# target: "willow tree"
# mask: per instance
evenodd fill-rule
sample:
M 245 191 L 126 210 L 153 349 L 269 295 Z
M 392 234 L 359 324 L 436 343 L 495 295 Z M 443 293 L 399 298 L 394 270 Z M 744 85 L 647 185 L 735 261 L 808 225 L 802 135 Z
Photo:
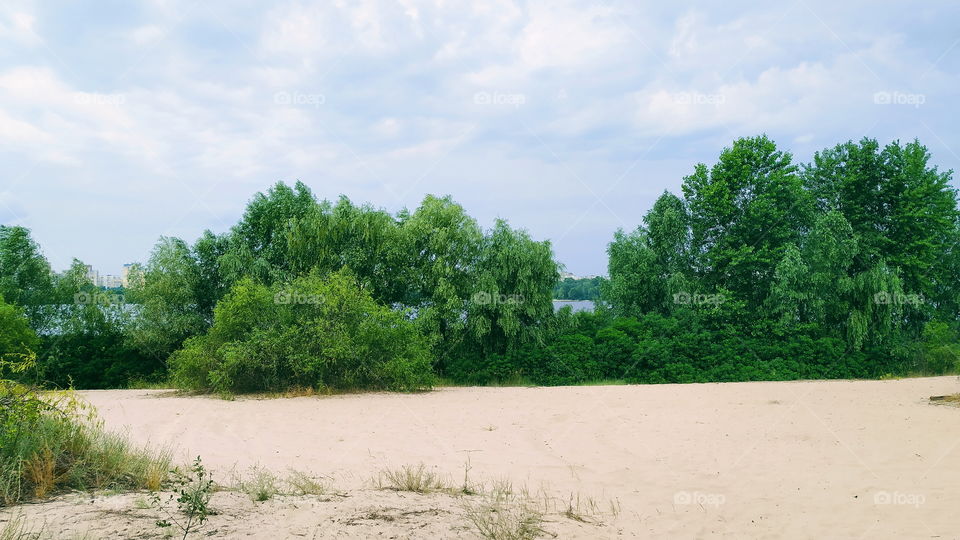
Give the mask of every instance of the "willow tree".
M 533 241 L 526 231 L 512 229 L 504 220 L 498 220 L 492 230 L 484 236 L 478 260 L 470 276 L 474 285 L 474 292 L 466 306 L 465 321 L 465 350 L 483 356 L 506 353 L 525 343 L 537 342 L 542 336 L 543 324 L 553 313 L 552 290 L 559 278 L 559 268 L 554 259 L 549 241 Z

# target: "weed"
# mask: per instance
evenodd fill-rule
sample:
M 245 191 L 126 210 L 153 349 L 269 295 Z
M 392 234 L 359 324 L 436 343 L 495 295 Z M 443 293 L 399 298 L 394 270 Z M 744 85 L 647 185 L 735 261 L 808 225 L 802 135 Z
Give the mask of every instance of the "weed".
M 526 540 L 534 538 L 547 532 L 542 528 L 542 515 L 529 505 L 522 502 L 510 502 L 502 500 L 489 499 L 479 504 L 465 503 L 464 508 L 466 517 L 483 537 L 492 540 Z
M 327 489 L 325 485 L 302 472 L 298 471 L 292 470 L 286 480 L 291 489 L 292 494 L 297 495 L 322 495 L 326 493 Z
M 380 472 L 376 481 L 378 487 L 382 489 L 389 489 L 397 491 L 407 491 L 419 493 L 425 493 L 448 489 L 446 483 L 435 473 L 428 470 L 422 463 L 417 466 L 404 466 L 399 469 L 385 469 Z
M 202 464 L 201 459 L 198 455 L 189 470 L 189 476 L 177 471 L 171 471 L 174 477 L 173 483 L 178 486 L 177 493 L 169 495 L 166 501 L 161 500 L 160 494 L 152 494 L 151 504 L 168 517 L 157 520 L 156 525 L 161 528 L 168 528 L 175 525 L 184 533 L 182 539 L 186 539 L 189 533 L 202 525 L 210 513 L 209 504 L 213 489 L 213 480 Z M 175 500 L 178 509 L 184 516 L 179 520 L 169 508 L 169 504 Z

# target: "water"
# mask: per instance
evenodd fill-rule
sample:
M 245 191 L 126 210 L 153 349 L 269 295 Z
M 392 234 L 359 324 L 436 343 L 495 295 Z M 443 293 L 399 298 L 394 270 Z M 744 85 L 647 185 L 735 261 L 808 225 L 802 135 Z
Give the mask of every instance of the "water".
M 553 300 L 554 311 L 557 311 L 563 307 L 570 306 L 574 312 L 583 311 L 594 311 L 594 302 L 589 300 Z

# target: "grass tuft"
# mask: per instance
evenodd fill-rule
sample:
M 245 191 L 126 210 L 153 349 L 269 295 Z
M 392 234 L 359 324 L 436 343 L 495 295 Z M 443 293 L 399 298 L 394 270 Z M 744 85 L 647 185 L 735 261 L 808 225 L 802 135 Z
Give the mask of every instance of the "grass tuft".
M 381 471 L 376 480 L 377 487 L 381 489 L 388 489 L 396 491 L 404 491 L 420 493 L 449 490 L 449 486 L 435 473 L 428 470 L 422 463 L 416 466 L 404 466 L 399 469 L 385 469 Z

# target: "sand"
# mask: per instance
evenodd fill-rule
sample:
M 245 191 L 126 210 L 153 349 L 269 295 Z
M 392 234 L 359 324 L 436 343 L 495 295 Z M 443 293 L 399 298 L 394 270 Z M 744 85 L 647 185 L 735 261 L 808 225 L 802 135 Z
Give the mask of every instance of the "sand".
M 956 376 L 882 381 L 840 381 L 536 388 L 448 388 L 417 395 L 376 393 L 326 397 L 221 400 L 214 397 L 183 397 L 152 389 L 82 392 L 97 408 L 109 429 L 126 430 L 136 442 L 172 446 L 180 462 L 198 455 L 220 476 L 256 465 L 279 472 L 291 468 L 325 476 L 342 496 L 281 498 L 257 504 L 234 492 L 216 495 L 227 514 L 212 518 L 213 537 L 337 537 L 416 538 L 477 537 L 463 515 L 461 500 L 451 496 L 387 492 L 374 488 L 370 480 L 380 469 L 421 463 L 458 483 L 469 458 L 471 481 L 488 484 L 499 478 L 563 500 L 578 496 L 619 512 L 598 512 L 588 525 L 549 511 L 543 528 L 560 538 L 960 538 L 960 407 L 930 404 L 929 396 L 960 392 Z M 149 514 L 136 518 L 131 495 L 94 497 L 71 495 L 50 503 L 20 507 L 29 519 L 45 521 L 48 531 L 69 528 L 104 535 L 125 523 L 151 523 Z M 381 509 L 398 514 L 391 519 L 362 520 Z

